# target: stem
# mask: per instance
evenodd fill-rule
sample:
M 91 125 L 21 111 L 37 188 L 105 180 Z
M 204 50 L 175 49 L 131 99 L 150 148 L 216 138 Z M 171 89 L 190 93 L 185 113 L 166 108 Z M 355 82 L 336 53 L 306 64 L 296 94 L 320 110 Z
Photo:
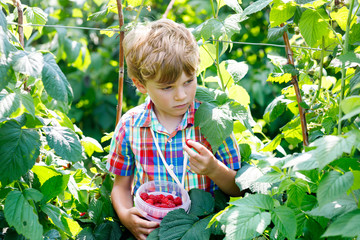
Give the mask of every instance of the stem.
M 211 5 L 213 14 L 213 17 L 216 18 L 216 14 L 213 1 L 214 0 L 210 0 Z
M 339 102 L 338 104 L 339 108 L 338 135 L 341 134 L 341 130 L 342 126 L 341 125 L 342 111 L 340 107 L 342 101 L 344 97 L 345 87 L 345 81 L 346 75 L 345 62 L 342 63 L 341 76 L 341 88 Z M 347 54 L 349 47 L 349 34 L 351 21 L 352 17 L 352 13 L 354 5 L 354 0 L 351 0 L 348 16 L 347 21 L 345 36 L 343 51 L 343 55 Z
M 163 19 L 167 18 L 168 13 L 169 13 L 173 6 L 175 2 L 175 0 L 171 0 L 168 6 L 167 7 L 167 8 L 162 17 Z
M 292 83 L 294 87 L 295 92 L 299 110 L 299 115 L 301 123 L 302 130 L 303 142 L 304 146 L 308 146 L 308 137 L 307 126 L 304 107 L 303 109 L 300 104 L 302 101 L 300 90 L 298 83 L 298 79 L 296 75 L 292 76 Z M 283 38 L 285 43 L 285 47 L 288 59 L 288 63 L 294 66 L 293 53 L 291 49 L 289 40 L 286 30 L 283 35 Z M 283 27 L 284 25 L 282 22 L 281 26 Z
M 139 18 L 140 14 L 145 2 L 145 0 L 142 0 L 141 4 L 137 13 L 136 17 L 134 21 L 134 26 L 138 25 L 137 24 L 137 22 Z M 117 0 L 117 2 L 121 2 L 121 0 Z M 119 5 L 118 3 L 118 7 L 119 9 Z M 118 10 L 119 14 L 120 14 L 120 13 Z M 122 16 L 122 11 L 121 14 Z M 119 19 L 120 21 L 120 18 Z
M 124 31 L 121 30 L 123 25 L 124 25 L 124 21 L 121 0 L 117 0 L 117 6 L 119 18 L 119 27 L 120 31 L 119 44 L 119 69 L 118 88 L 118 103 L 117 107 L 116 124 L 116 126 L 121 116 L 122 107 L 123 95 L 123 89 L 124 69 L 124 52 L 122 44 L 123 43 L 124 35 Z
M 322 38 L 322 47 L 320 59 L 320 67 L 318 88 L 315 96 L 312 100 L 310 104 L 310 106 L 312 106 L 317 98 L 318 98 L 320 93 L 322 81 L 323 69 L 324 54 L 325 44 L 324 35 Z
M 221 84 L 222 91 L 225 92 L 225 87 L 224 83 L 220 69 L 219 58 L 219 42 L 216 42 L 216 65 L 217 69 Z
M 19 40 L 22 47 L 24 48 L 24 41 L 23 24 L 23 10 L 22 5 L 20 0 L 13 0 L 13 3 L 16 8 L 17 8 L 18 14 L 18 24 Z

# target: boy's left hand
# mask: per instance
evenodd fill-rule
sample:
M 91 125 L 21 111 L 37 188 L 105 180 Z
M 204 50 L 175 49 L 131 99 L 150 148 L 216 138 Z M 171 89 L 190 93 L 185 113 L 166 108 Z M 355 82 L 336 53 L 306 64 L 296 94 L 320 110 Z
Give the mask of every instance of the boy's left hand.
M 188 153 L 189 157 L 189 163 L 191 170 L 200 175 L 206 175 L 208 176 L 215 172 L 218 166 L 218 161 L 215 157 L 212 152 L 200 143 L 197 142 L 192 140 L 188 140 L 183 148 Z M 192 147 L 194 150 L 190 149 L 188 146 Z

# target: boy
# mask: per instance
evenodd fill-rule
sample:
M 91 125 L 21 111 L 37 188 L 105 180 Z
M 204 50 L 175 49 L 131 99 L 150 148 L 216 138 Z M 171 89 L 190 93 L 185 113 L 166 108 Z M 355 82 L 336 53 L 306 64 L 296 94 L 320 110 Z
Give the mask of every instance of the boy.
M 116 175 L 111 196 L 113 205 L 123 225 L 138 239 L 145 239 L 150 232 L 160 225 L 142 218 L 141 214 L 133 205 L 133 195 L 142 183 L 154 180 L 163 180 L 181 182 L 187 191 L 193 188 L 199 188 L 212 193 L 217 188 L 232 196 L 240 196 L 240 191 L 235 182 L 236 170 L 240 168 L 240 156 L 238 146 L 235 139 L 231 137 L 226 139 L 215 155 L 212 154 L 211 146 L 201 134 L 199 128 L 194 126 L 194 115 L 200 104 L 195 98 L 197 84 L 196 77 L 196 72 L 199 62 L 199 55 L 197 43 L 189 30 L 173 21 L 164 19 L 153 22 L 147 27 L 138 27 L 127 34 L 124 40 L 124 48 L 128 71 L 128 75 L 141 93 L 148 94 L 149 98 L 147 102 L 128 111 L 120 120 L 116 128 L 111 144 L 107 165 L 108 170 Z M 194 151 L 184 144 L 186 139 L 193 139 L 186 142 Z

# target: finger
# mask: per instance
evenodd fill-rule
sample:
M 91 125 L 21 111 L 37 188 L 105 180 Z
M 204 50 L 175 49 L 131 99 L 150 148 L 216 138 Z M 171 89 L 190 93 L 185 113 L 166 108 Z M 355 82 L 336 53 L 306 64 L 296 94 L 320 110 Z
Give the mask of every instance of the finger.
M 201 155 L 203 155 L 209 152 L 210 152 L 204 145 L 199 142 L 197 142 L 191 139 L 187 139 L 189 140 L 186 140 L 186 145 L 192 148 L 198 153 Z
M 189 147 L 185 145 L 183 148 L 189 156 L 191 158 L 197 158 L 195 157 L 199 154 L 197 153 L 193 150 L 189 148 Z

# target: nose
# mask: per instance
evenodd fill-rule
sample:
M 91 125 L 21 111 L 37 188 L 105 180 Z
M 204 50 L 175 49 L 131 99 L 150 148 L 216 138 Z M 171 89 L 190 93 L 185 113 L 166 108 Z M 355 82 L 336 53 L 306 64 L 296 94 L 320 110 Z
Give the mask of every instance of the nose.
M 177 87 L 174 98 L 176 101 L 180 101 L 185 99 L 187 95 L 186 92 L 185 88 L 181 87 L 179 87 L 178 89 Z

